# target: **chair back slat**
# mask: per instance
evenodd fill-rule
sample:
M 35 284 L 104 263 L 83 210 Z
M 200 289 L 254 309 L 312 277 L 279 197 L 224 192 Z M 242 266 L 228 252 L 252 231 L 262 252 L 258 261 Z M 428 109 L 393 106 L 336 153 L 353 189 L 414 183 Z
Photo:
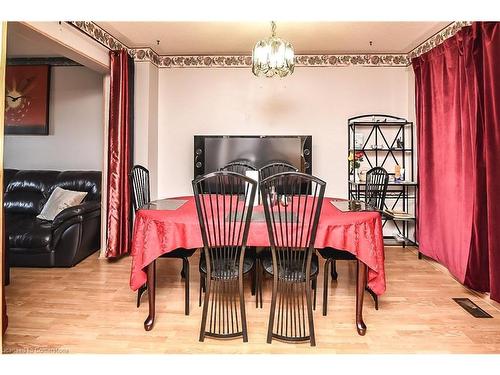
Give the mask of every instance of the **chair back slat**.
M 260 181 L 261 181 L 268 177 L 275 175 L 279 173 L 288 172 L 296 172 L 299 170 L 295 167 L 285 162 L 275 162 L 267 164 L 259 169 L 259 177 Z
M 256 169 L 250 162 L 244 161 L 234 161 L 227 164 L 219 170 L 224 171 L 234 172 L 239 174 L 244 175 L 246 171 L 255 171 Z
M 144 167 L 140 165 L 135 165 L 132 169 L 129 175 L 131 183 L 132 189 L 131 188 L 133 206 L 135 211 L 141 208 L 150 202 L 150 194 L 149 175 L 149 171 Z
M 365 199 L 365 203 L 378 210 L 384 210 L 385 199 L 386 195 L 389 176 L 387 172 L 384 168 L 380 167 L 374 167 L 367 172 L 366 177 Z

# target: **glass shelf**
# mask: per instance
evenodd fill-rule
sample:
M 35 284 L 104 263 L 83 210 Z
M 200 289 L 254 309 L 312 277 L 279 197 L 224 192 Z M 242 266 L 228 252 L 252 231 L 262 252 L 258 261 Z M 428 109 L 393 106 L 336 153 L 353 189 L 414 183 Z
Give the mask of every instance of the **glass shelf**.
M 394 199 L 401 198 L 401 191 L 399 190 L 388 190 L 386 194 L 386 199 Z M 360 193 L 360 199 L 365 197 L 364 190 L 362 190 L 358 193 Z M 407 195 L 406 198 L 411 199 L 415 199 L 415 196 L 413 195 Z
M 371 151 L 388 151 L 386 152 L 393 151 L 397 151 L 412 152 L 412 149 L 402 148 L 350 148 L 349 151 L 364 151 L 362 152 Z
M 413 123 L 409 122 L 380 122 L 382 121 L 377 122 L 373 122 L 369 121 L 371 122 L 351 122 L 350 121 L 349 126 L 376 126 L 389 126 L 398 127 L 410 125 Z
M 407 221 L 412 221 L 416 220 L 416 217 L 413 215 L 404 216 L 400 216 L 394 215 L 386 211 L 384 211 L 382 215 L 382 219 L 385 220 Z
M 417 182 L 412 181 L 408 181 L 394 182 L 394 181 L 388 183 L 388 186 L 416 186 L 418 185 Z M 350 179 L 348 179 L 348 183 L 357 186 L 362 186 L 366 185 L 366 182 L 356 182 Z

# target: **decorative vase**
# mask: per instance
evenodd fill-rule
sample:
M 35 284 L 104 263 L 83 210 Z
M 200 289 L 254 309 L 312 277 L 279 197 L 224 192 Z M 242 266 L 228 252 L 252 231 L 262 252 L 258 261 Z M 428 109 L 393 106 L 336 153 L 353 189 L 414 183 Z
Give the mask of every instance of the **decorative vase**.
M 359 172 L 359 168 L 355 168 L 354 171 L 354 182 L 359 183 L 360 181 Z
M 367 171 L 364 169 L 358 172 L 359 181 L 363 183 L 366 182 L 366 175 Z

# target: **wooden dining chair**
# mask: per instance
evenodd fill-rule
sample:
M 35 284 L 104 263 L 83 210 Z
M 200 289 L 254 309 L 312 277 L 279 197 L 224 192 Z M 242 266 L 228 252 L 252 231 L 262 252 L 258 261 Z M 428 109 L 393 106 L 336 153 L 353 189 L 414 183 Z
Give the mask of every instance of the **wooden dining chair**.
M 256 280 L 256 307 L 259 307 L 259 299 L 260 301 L 260 307 L 261 309 L 263 304 L 262 291 L 262 283 L 264 275 L 261 265 L 261 257 L 265 256 L 269 257 L 270 253 L 270 248 L 269 247 L 265 248 L 256 248 L 256 262 L 255 266 Z M 285 162 L 272 162 L 265 165 L 259 169 L 259 181 L 261 181 L 268 177 L 275 175 L 279 173 L 288 172 L 296 172 L 299 170 L 292 165 Z
M 246 244 L 249 231 L 253 205 L 245 202 L 252 202 L 255 197 L 257 182 L 236 172 L 218 171 L 197 178 L 192 182 L 197 211 L 204 248 L 203 254 L 200 260 L 200 277 L 203 281 L 205 291 L 199 340 L 204 341 L 205 336 L 220 338 L 225 338 L 242 336 L 244 342 L 248 342 L 248 337 L 243 288 L 243 276 L 254 269 L 254 258 L 246 256 Z
M 366 176 L 365 197 L 365 203 L 375 210 L 379 211 L 382 213 L 384 209 L 385 199 L 389 177 L 387 171 L 381 167 L 374 167 L 368 171 Z M 328 292 L 329 274 L 333 280 L 337 280 L 338 276 L 336 265 L 336 260 L 357 260 L 355 255 L 347 251 L 326 247 L 328 248 L 318 249 L 319 254 L 326 260 L 324 267 L 323 305 L 323 316 L 327 315 Z M 365 289 L 373 298 L 376 310 L 378 310 L 378 296 L 366 286 Z M 330 272 L 329 271 L 330 264 L 332 268 Z
M 150 202 L 150 194 L 149 171 L 144 167 L 140 165 L 135 165 L 132 169 L 129 175 L 132 189 L 131 188 L 133 206 L 135 211 L 140 209 Z M 181 276 L 184 280 L 185 288 L 185 315 L 189 315 L 189 264 L 189 258 L 195 253 L 196 249 L 191 249 L 179 248 L 162 255 L 161 258 L 168 258 L 181 259 L 183 264 L 182 267 Z M 147 289 L 146 283 L 138 289 L 137 300 L 137 307 L 139 307 L 142 295 Z
M 311 346 L 315 346 L 315 339 L 313 317 L 313 304 L 311 291 L 316 289 L 319 268 L 318 259 L 315 253 L 314 245 L 325 189 L 326 183 L 316 177 L 298 172 L 285 172 L 268 177 L 261 181 L 260 185 L 271 250 L 270 256 L 261 258 L 262 267 L 265 272 L 273 276 L 273 284 L 271 306 L 268 329 L 267 342 L 271 343 L 273 338 L 293 342 L 310 341 Z

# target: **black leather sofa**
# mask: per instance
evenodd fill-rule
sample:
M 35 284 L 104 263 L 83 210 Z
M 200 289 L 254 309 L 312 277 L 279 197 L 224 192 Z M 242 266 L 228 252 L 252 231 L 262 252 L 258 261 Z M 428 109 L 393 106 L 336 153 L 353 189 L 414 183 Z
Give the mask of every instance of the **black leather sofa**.
M 29 267 L 72 267 L 100 248 L 101 182 L 101 172 L 95 171 L 34 171 L 6 169 L 4 173 L 4 204 L 6 243 L 8 266 Z M 84 191 L 88 193 L 81 205 L 68 208 L 60 212 L 52 222 L 36 218 L 52 192 L 58 186 L 66 190 Z

